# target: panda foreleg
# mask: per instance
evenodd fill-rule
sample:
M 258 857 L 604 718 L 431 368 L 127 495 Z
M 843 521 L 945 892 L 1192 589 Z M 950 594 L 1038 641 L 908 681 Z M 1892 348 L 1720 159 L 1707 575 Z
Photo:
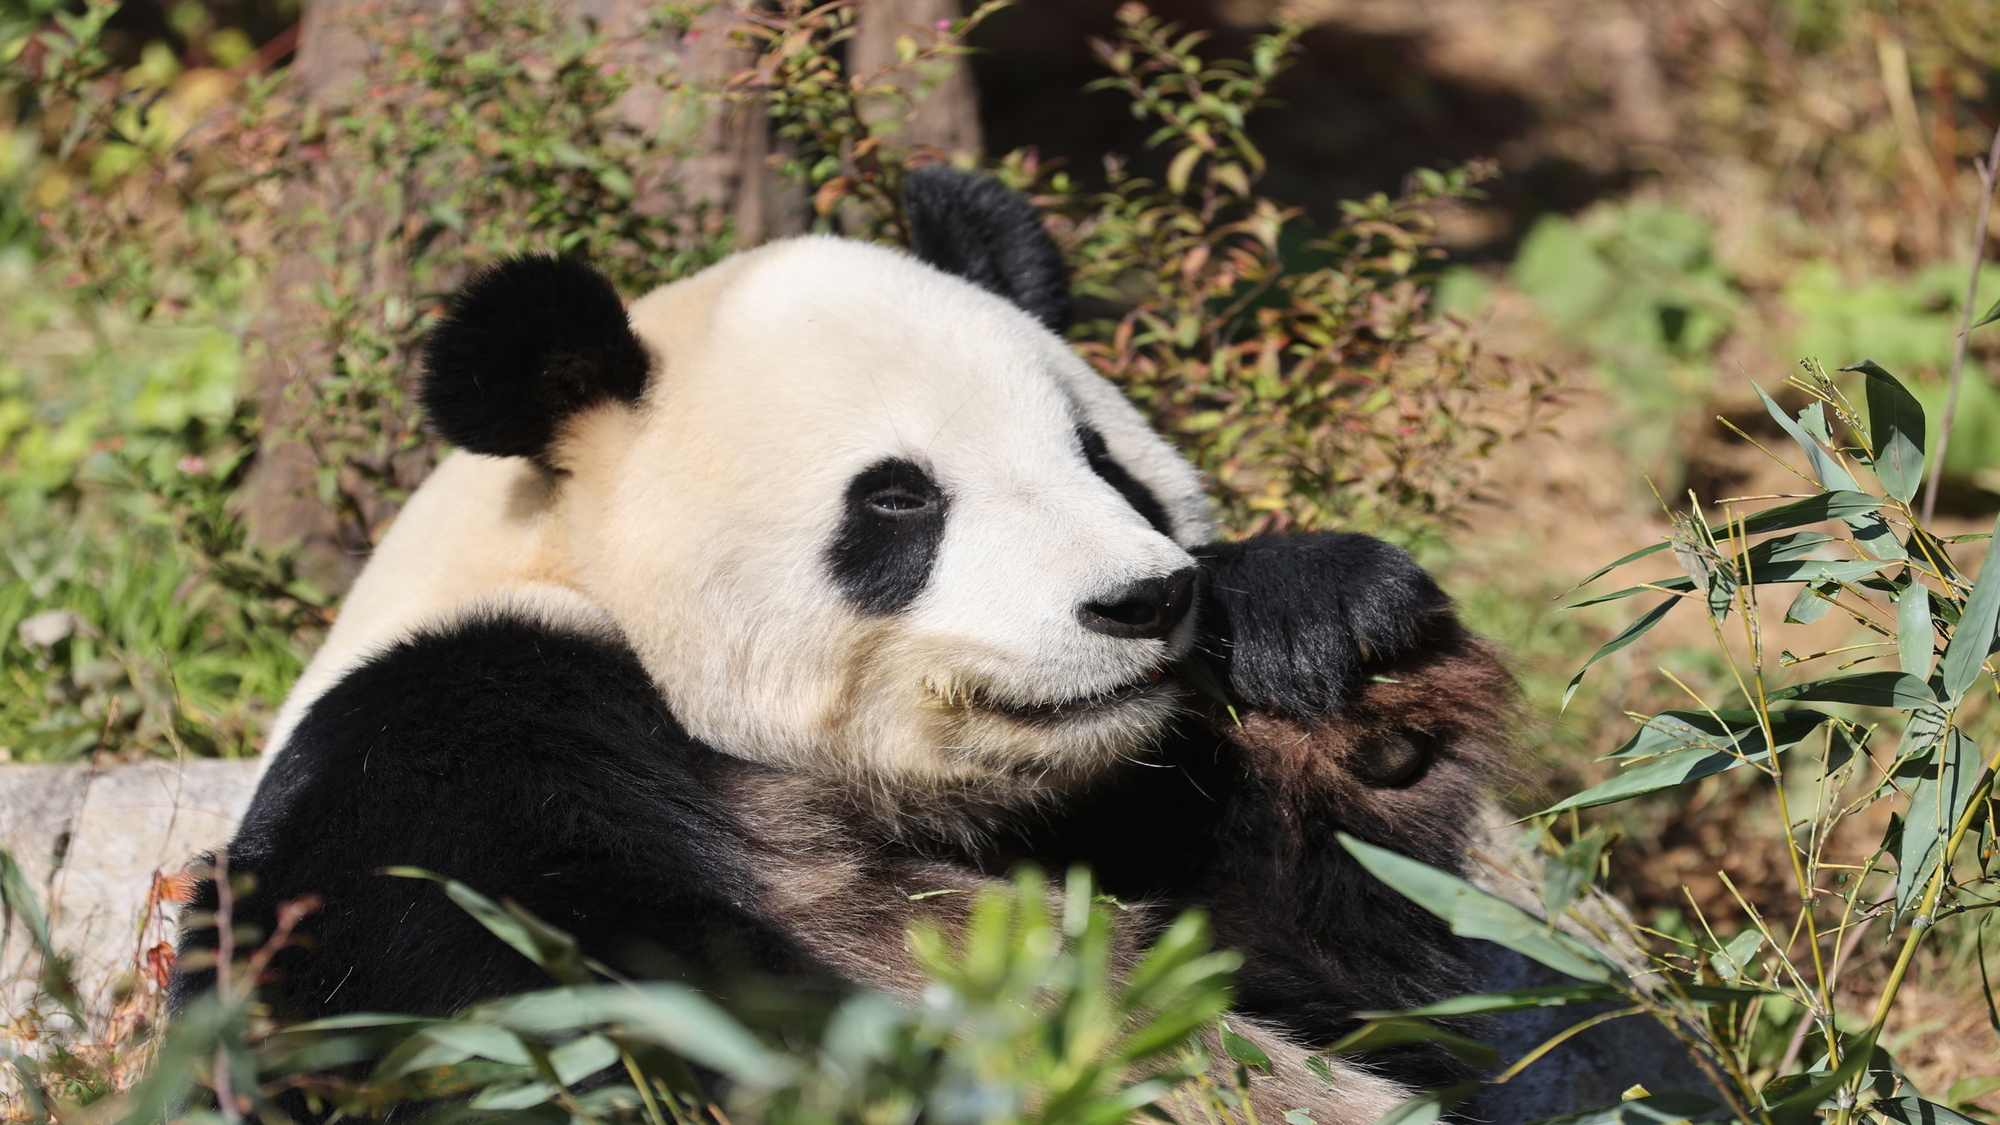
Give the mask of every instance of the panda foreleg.
M 1515 706 L 1512 680 L 1489 648 L 1458 625 L 1442 592 L 1407 555 L 1378 541 L 1355 535 L 1268 536 L 1203 551 L 1205 647 L 1222 659 L 1237 712 L 1212 715 L 1210 725 L 1236 770 L 1195 900 L 1211 910 L 1219 940 L 1246 953 L 1240 984 L 1243 1005 L 1309 1042 L 1325 1042 L 1354 1026 L 1352 1011 L 1412 1007 L 1478 986 L 1468 948 L 1444 924 L 1362 870 L 1338 842 L 1344 832 L 1458 873 L 1480 817 L 1485 785 L 1499 765 Z M 1407 1081 L 1431 1086 L 1466 1077 L 1464 1069 L 1438 1049 L 1420 1046 L 1372 1056 L 1370 1062 Z

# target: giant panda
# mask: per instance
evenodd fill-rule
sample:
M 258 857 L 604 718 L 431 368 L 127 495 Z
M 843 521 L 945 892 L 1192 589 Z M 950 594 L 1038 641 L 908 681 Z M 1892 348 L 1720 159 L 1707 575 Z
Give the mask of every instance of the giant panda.
M 719 990 L 749 975 L 803 989 L 858 986 L 906 995 L 921 985 L 902 943 L 913 920 L 960 925 L 969 895 L 1020 864 L 1091 865 L 1136 942 L 1189 906 L 1206 910 L 1218 943 L 1243 951 L 1236 1016 L 1278 1062 L 1252 1089 L 1265 1111 L 1307 1107 L 1321 1125 L 1370 1122 L 1413 1089 L 1467 1077 L 1451 1056 L 1421 1043 L 1334 1064 L 1331 1089 L 1298 1062 L 1353 1026 L 1354 1011 L 1410 1007 L 1475 986 L 1468 950 L 1444 926 L 1362 871 L 1334 839 L 1342 831 L 1459 870 L 1484 781 L 1502 751 L 1512 706 L 1509 676 L 1410 557 L 1372 538 L 1329 532 L 1219 541 L 1199 477 L 1058 334 L 1071 316 L 1067 273 L 1034 208 L 993 181 L 939 167 L 912 174 L 906 199 L 911 251 L 817 235 L 765 245 L 624 304 L 589 265 L 533 255 L 495 265 L 469 282 L 426 342 L 422 403 L 437 434 L 459 448 L 415 495 L 362 574 L 329 637 L 285 707 L 255 799 L 226 852 L 230 871 L 254 876 L 233 917 L 271 932 L 279 903 L 314 895 L 323 903 L 271 965 L 270 1003 L 294 1019 L 364 1011 L 440 1013 L 549 982 L 427 883 L 378 874 L 389 865 L 425 867 L 522 906 L 576 936 L 588 954 L 632 976 L 673 975 Z M 1194 661 L 1226 686 L 1226 705 L 1189 686 Z M 193 967 L 174 986 L 181 1000 L 213 982 Z M 213 947 L 213 933 L 190 928 L 188 948 Z M 204 883 L 192 918 L 217 905 Z

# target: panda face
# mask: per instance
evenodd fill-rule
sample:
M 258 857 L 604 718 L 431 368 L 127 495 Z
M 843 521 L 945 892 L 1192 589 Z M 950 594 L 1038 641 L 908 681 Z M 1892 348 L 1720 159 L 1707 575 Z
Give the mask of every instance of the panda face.
M 1062 342 L 1009 302 L 892 250 L 818 237 L 769 246 L 642 299 L 629 310 L 634 330 L 657 359 L 650 385 L 636 406 L 608 401 L 571 419 L 550 452 L 565 473 L 557 522 L 573 582 L 624 628 L 690 732 L 725 751 L 790 767 L 851 775 L 884 792 L 946 792 L 1001 801 L 1061 789 L 1143 749 L 1184 702 L 1165 671 L 1192 643 L 1192 547 L 1212 535 L 1197 476 Z

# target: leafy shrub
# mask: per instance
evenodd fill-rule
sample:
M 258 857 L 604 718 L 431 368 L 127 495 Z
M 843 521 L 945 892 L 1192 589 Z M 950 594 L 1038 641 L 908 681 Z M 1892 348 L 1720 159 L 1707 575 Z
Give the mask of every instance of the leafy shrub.
M 1255 191 L 1265 160 L 1244 130 L 1291 59 L 1297 24 L 1254 38 L 1246 59 L 1205 60 L 1196 52 L 1204 41 L 1130 3 L 1119 9 L 1120 37 L 1096 48 L 1110 75 L 1097 85 L 1125 93 L 1136 117 L 1159 123 L 1148 144 L 1171 152 L 1163 182 L 1132 175 L 1118 159 L 1107 163 L 1105 190 L 1093 191 L 1027 149 L 1001 158 L 997 172 L 1048 210 L 1073 268 L 1082 309 L 1071 336 L 1084 356 L 1125 391 L 1207 476 L 1225 526 L 1233 535 L 1293 527 L 1355 526 L 1410 540 L 1446 524 L 1476 481 L 1484 455 L 1530 428 L 1553 388 L 1546 371 L 1480 355 L 1465 326 L 1436 315 L 1429 298 L 1442 264 L 1434 212 L 1475 194 L 1489 166 L 1417 173 L 1405 193 L 1351 202 L 1337 230 L 1316 232 L 1300 213 Z M 735 78 L 736 88 L 769 93 L 780 132 L 800 143 L 803 155 L 791 163 L 827 224 L 853 233 L 891 237 L 902 228 L 898 202 L 904 169 L 936 155 L 897 142 L 895 121 L 870 117 L 868 106 L 909 95 L 880 74 L 842 79 L 831 51 L 852 32 L 849 4 L 810 8 L 795 0 L 785 10 L 783 35 L 767 20 L 755 34 L 776 62 Z
M 708 88 L 667 75 L 641 80 L 617 63 L 619 42 L 537 0 L 483 0 L 453 18 L 419 11 L 368 28 L 390 63 L 355 109 L 322 118 L 271 79 L 187 67 L 155 50 L 131 73 L 119 73 L 97 43 L 114 2 L 98 0 L 50 26 L 10 25 L 9 52 L 34 54 L 38 78 L 4 90 L 22 115 L 6 133 L 8 205 L 32 213 L 38 266 L 6 275 L 39 298 L 5 314 L 36 356 L 94 322 L 102 341 L 62 364 L 0 367 L 0 463 L 15 473 L 3 516 L 18 541 L 48 540 L 55 525 L 90 526 L 79 551 L 138 521 L 180 527 L 181 543 L 107 555 L 148 560 L 150 590 L 209 591 L 183 600 L 194 620 L 180 649 L 138 636 L 121 650 L 168 669 L 232 651 L 239 706 L 203 694 L 173 722 L 132 729 L 106 747 L 166 750 L 155 730 L 183 729 L 189 748 L 247 750 L 291 670 L 329 616 L 339 567 L 292 544 L 260 544 L 237 520 L 243 482 L 273 458 L 304 456 L 349 551 L 364 552 L 441 451 L 419 430 L 408 391 L 416 343 L 448 292 L 478 263 L 535 249 L 587 256 L 630 293 L 695 270 L 730 249 L 732 231 L 704 200 L 681 198 L 673 182 L 707 115 L 731 99 L 763 106 L 791 150 L 783 170 L 810 194 L 821 227 L 895 240 L 903 172 L 940 155 L 899 138 L 912 99 L 963 51 L 963 36 L 990 8 L 901 47 L 897 61 L 873 74 L 848 74 L 840 60 L 857 5 L 793 1 L 734 26 L 759 63 Z M 1339 229 L 1323 233 L 1255 190 L 1261 158 L 1242 128 L 1287 62 L 1296 27 L 1258 39 L 1247 60 L 1202 61 L 1199 43 L 1130 6 L 1122 40 L 1101 50 L 1112 77 L 1172 156 L 1161 184 L 1114 169 L 1100 192 L 1022 151 L 999 161 L 1000 174 L 1039 195 L 1076 262 L 1086 314 L 1074 333 L 1084 354 L 1131 393 L 1207 473 L 1235 532 L 1337 523 L 1417 536 L 1451 518 L 1485 453 L 1527 426 L 1548 385 L 1537 371 L 1481 357 L 1466 330 L 1431 311 L 1436 209 L 1473 192 L 1483 169 L 1420 175 L 1405 195 L 1357 201 Z M 0 684 L 0 742 L 22 757 L 59 758 L 89 749 L 75 684 L 36 677 Z M 17 564 L 0 601 L 17 621 L 57 609 L 88 617 L 41 577 L 53 567 L 101 583 L 102 560 Z M 283 361 L 301 371 L 278 400 L 245 394 L 244 369 Z M 658 120 L 637 123 L 620 108 L 636 92 L 661 99 Z M 302 270 L 317 275 L 309 299 L 266 291 Z M 48 670 L 68 657 L 27 652 L 9 635 L 14 660 Z M 640 38 L 691 18 L 671 10 Z
M 1585 581 L 1647 559 L 1672 558 L 1679 570 L 1577 604 L 1648 598 L 1653 605 L 1600 650 L 1570 684 L 1682 607 L 1707 616 L 1732 689 L 1640 720 L 1640 730 L 1608 757 L 1619 767 L 1608 780 L 1560 800 L 1540 815 L 1551 860 L 1546 906 L 1569 927 L 1654 951 L 1647 977 L 1636 976 L 1514 907 L 1390 853 L 1361 856 L 1378 875 L 1465 932 L 1477 931 L 1580 981 L 1574 985 L 1445 1001 L 1435 1015 L 1610 1000 L 1622 1012 L 1651 1014 L 1683 1040 L 1737 1120 L 1781 1123 L 1811 1120 L 1971 1121 L 1959 1111 L 1991 1087 L 1974 1084 L 1950 1091 L 1919 1091 L 1893 1060 L 1883 1036 L 1922 948 L 1944 941 L 1978 949 L 1987 1008 L 1995 1005 L 1983 958 L 1983 928 L 1996 904 L 1994 771 L 2000 766 L 1991 657 L 2000 638 L 2000 536 L 1938 536 L 1918 516 L 1928 421 L 1916 398 L 1879 364 L 1856 364 L 1865 411 L 1815 363 L 1790 385 L 1809 400 L 1796 416 L 1764 398 L 1773 418 L 1804 454 L 1803 496 L 1722 503 L 1676 513 L 1673 537 L 1625 556 Z M 1687 787 L 1741 770 L 1765 785 L 1794 886 L 1796 910 L 1773 912 L 1741 899 L 1737 922 L 1696 912 L 1686 933 L 1605 933 L 1602 915 L 1578 910 L 1611 842 L 1601 829 L 1583 830 L 1577 813 Z M 1792 633 L 1836 613 L 1861 630 L 1861 642 L 1792 652 Z M 1676 1117 L 1704 1112 L 1700 1101 L 1639 1099 Z M 1950 547 L 1986 543 L 1976 580 Z M 1878 957 L 1887 969 L 1863 975 L 1855 967 Z
M 447 1116 L 525 1115 L 527 1120 L 667 1122 L 752 1120 L 773 1125 L 820 1125 L 833 1122 L 1039 1122 L 1045 1125 L 1110 1125 L 1163 1101 L 1222 1125 L 1255 1121 L 1243 1102 L 1250 1069 L 1270 1066 L 1259 1049 L 1216 1022 L 1229 1003 L 1237 953 L 1211 951 L 1201 916 L 1185 915 L 1129 966 L 1113 941 L 1115 905 L 1095 901 L 1088 874 L 1074 871 L 1058 892 L 1031 870 L 979 896 L 962 935 L 913 931 L 910 948 L 930 982 L 914 1005 L 859 991 L 824 1004 L 739 988 L 735 1012 L 681 984 L 626 981 L 579 954 L 573 940 L 511 904 L 497 904 L 461 884 L 411 868 L 386 874 L 434 881 L 497 936 L 550 973 L 551 988 L 477 1005 L 448 1018 L 364 1013 L 283 1027 L 256 1002 L 253 985 L 313 902 L 286 906 L 276 934 L 237 933 L 241 951 L 214 991 L 194 1001 L 157 1045 L 150 1077 L 123 1093 L 91 1088 L 90 1120 L 141 1123 L 185 1116 L 191 1092 L 225 1107 L 228 1119 L 282 1119 L 289 1103 L 366 1119 L 397 1102 L 448 1098 Z M 0 849 L 0 902 L 21 913 L 45 957 L 47 996 L 66 993 L 66 965 L 49 947 L 38 907 Z M 24 1095 L 44 1113 L 74 1114 L 51 1084 L 63 1065 L 14 1059 Z M 93 1028 L 87 1015 L 70 1007 L 49 1024 L 55 1054 Z M 728 1107 L 714 1106 L 692 1066 L 729 1081 Z M 1217 1048 L 1239 1062 L 1216 1066 Z M 217 921 L 230 928 L 225 895 Z

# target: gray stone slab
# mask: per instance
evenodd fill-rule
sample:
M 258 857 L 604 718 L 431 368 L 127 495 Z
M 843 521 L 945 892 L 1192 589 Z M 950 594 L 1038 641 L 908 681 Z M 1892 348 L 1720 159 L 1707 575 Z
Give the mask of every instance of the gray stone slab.
M 0 766 L 0 832 L 40 894 L 56 947 L 74 957 L 74 973 L 87 1008 L 107 1011 L 120 981 L 135 971 L 150 946 L 172 940 L 172 907 L 147 907 L 156 876 L 177 874 L 194 856 L 227 842 L 252 794 L 255 760 L 192 759 L 181 763 L 158 761 L 98 769 L 88 766 Z M 35 955 L 17 923 L 0 960 L 0 1004 L 11 1010 L 26 1002 L 27 977 L 34 971 Z
M 46 896 L 50 880 L 69 842 L 74 819 L 82 804 L 90 774 L 88 767 L 53 765 L 0 765 L 0 844 L 11 853 L 33 887 Z
M 72 838 L 75 820 L 82 807 L 90 774 L 89 768 L 49 765 L 0 765 L 0 844 L 12 855 L 44 912 L 52 900 L 53 881 Z M 32 996 L 31 977 L 40 961 L 25 929 L 17 923 L 0 932 L 0 1024 L 22 1008 Z

